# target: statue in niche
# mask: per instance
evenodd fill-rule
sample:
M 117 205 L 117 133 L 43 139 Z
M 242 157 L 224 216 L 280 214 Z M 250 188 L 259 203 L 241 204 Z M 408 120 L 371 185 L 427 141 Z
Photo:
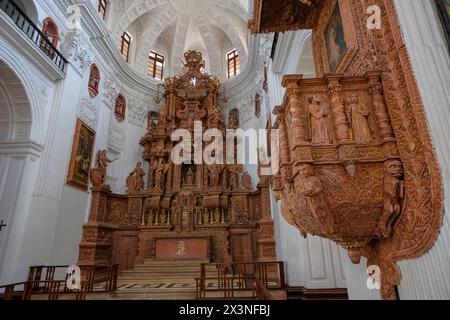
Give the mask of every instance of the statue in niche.
M 242 186 L 244 190 L 252 190 L 253 186 L 252 185 L 252 179 L 249 173 L 248 172 L 244 172 L 242 178 Z
M 166 176 L 167 173 L 170 165 L 168 163 L 164 163 L 164 159 L 162 157 L 159 162 L 155 171 L 155 179 L 154 177 L 155 185 L 155 189 L 161 192 L 164 188 Z
M 384 193 L 383 213 L 379 223 L 379 225 L 382 231 L 382 235 L 387 238 L 390 237 L 394 228 L 398 218 L 402 211 L 403 201 L 405 197 L 404 176 L 403 163 L 399 160 L 390 160 L 385 163 Z
M 127 187 L 128 193 L 140 192 L 144 190 L 145 183 L 143 178 L 145 175 L 144 171 L 142 167 L 142 163 L 138 162 L 135 169 L 130 173 L 126 180 Z
M 219 187 L 220 179 L 220 175 L 222 171 L 222 167 L 220 165 L 216 164 L 212 164 L 207 166 L 209 180 L 209 184 L 208 185 L 210 189 L 216 189 Z
M 193 186 L 195 184 L 195 180 L 194 173 L 191 166 L 189 169 L 186 174 L 186 178 L 185 183 L 187 186 Z
M 229 129 L 235 129 L 239 128 L 240 124 L 240 120 L 239 111 L 238 109 L 232 109 L 229 113 L 229 123 L 228 125 Z
M 230 174 L 230 184 L 231 190 L 237 190 L 239 187 L 239 172 L 241 171 L 239 165 L 233 164 L 235 165 L 231 165 L 229 170 Z
M 370 127 L 369 120 L 370 112 L 367 106 L 359 103 L 359 99 L 358 95 L 354 94 L 351 97 L 350 102 L 346 108 L 346 112 L 347 118 L 351 127 L 353 134 L 354 141 L 359 144 L 367 144 L 372 143 L 375 138 L 373 131 Z
M 314 145 L 323 145 L 330 144 L 331 142 L 327 126 L 326 119 L 329 115 L 329 113 L 326 109 L 321 103 L 321 99 L 317 96 L 314 96 L 312 99 L 308 109 L 310 114 L 310 123 L 311 143 Z
M 326 199 L 325 189 L 323 181 L 334 186 L 338 184 L 334 178 L 321 172 L 320 176 L 316 174 L 313 166 L 309 164 L 303 164 L 300 169 L 300 173 L 301 179 L 296 179 L 294 185 L 296 192 L 299 196 L 297 201 L 303 212 L 309 212 L 314 217 L 319 220 L 322 228 L 322 232 L 327 235 L 330 235 L 334 233 L 334 217 L 330 211 L 328 203 Z

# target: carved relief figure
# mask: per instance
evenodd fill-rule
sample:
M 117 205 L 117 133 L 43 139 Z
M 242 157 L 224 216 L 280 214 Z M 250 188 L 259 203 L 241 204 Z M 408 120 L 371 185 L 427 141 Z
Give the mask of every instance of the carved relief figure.
M 321 104 L 321 100 L 317 95 L 312 98 L 311 104 L 309 105 L 310 119 L 311 143 L 317 145 L 331 144 L 331 140 L 329 136 L 326 120 L 329 114 L 325 107 Z
M 387 238 L 391 236 L 394 227 L 398 218 L 402 211 L 402 205 L 405 195 L 405 190 L 403 178 L 404 174 L 403 165 L 401 161 L 397 160 L 390 160 L 385 163 L 384 197 L 383 212 L 379 225 L 382 231 L 382 235 Z
M 127 188 L 127 189 L 129 193 L 138 192 L 142 191 L 144 188 L 145 183 L 143 178 L 145 175 L 144 171 L 142 167 L 142 163 L 138 162 L 135 169 L 130 173 L 126 180 Z
M 374 140 L 374 136 L 373 132 L 370 127 L 368 117 L 370 116 L 370 112 L 367 106 L 359 103 L 359 99 L 358 95 L 354 94 L 351 97 L 350 103 L 347 105 L 346 110 L 347 118 L 352 129 L 353 133 L 353 137 L 355 141 L 359 144 L 369 144 Z
M 297 203 L 301 204 L 303 210 L 310 213 L 319 220 L 322 228 L 322 232 L 328 235 L 334 234 L 334 219 L 330 211 L 326 198 L 324 187 L 321 181 L 314 171 L 314 166 L 305 163 L 300 169 L 300 173 L 301 179 L 295 180 L 295 188 L 299 198 Z

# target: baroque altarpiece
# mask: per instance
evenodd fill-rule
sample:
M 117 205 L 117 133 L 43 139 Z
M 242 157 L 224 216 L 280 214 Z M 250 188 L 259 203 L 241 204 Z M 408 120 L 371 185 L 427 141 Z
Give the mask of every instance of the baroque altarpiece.
M 190 51 L 185 54 L 185 65 L 182 75 L 166 79 L 163 85 L 165 104 L 158 112 L 150 112 L 148 122 L 148 131 L 139 143 L 143 148 L 142 159 L 148 163 L 148 172 L 144 172 L 142 163 L 138 163 L 135 170 L 126 179 L 128 195 L 113 194 L 105 183 L 106 167 L 109 159 L 100 157 L 98 167 L 91 171 L 92 189 L 92 203 L 89 221 L 83 228 L 83 236 L 80 246 L 79 265 L 118 263 L 121 270 L 127 270 L 147 259 L 181 260 L 188 259 L 201 259 L 205 261 L 226 263 L 241 262 L 274 261 L 276 256 L 273 223 L 270 210 L 268 179 L 261 179 L 255 191 L 250 177 L 242 165 L 200 164 L 185 162 L 176 165 L 172 160 L 172 151 L 178 142 L 172 141 L 172 133 L 178 129 L 185 129 L 194 136 L 194 126 L 201 121 L 203 130 L 216 129 L 225 134 L 227 129 L 235 129 L 239 121 L 232 115 L 227 124 L 219 106 L 219 95 L 220 83 L 218 79 L 205 73 L 202 55 L 198 52 Z M 204 149 L 209 143 L 202 142 Z M 148 179 L 145 185 L 143 176 Z

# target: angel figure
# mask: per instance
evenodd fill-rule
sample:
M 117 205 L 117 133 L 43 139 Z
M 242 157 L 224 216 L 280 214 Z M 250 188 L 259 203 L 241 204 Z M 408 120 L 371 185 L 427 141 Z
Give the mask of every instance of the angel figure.
M 370 112 L 368 108 L 364 104 L 359 103 L 359 99 L 358 95 L 354 94 L 351 97 L 350 102 L 346 108 L 346 115 L 353 132 L 353 136 L 356 143 L 361 144 L 367 144 L 372 143 L 375 137 L 370 125 L 368 117 L 370 116 Z
M 99 170 L 101 177 L 101 184 L 105 184 L 105 182 L 107 174 L 107 168 L 108 164 L 118 160 L 118 158 L 112 160 L 107 157 L 107 150 L 99 150 L 97 154 L 96 161 L 98 170 Z
M 308 109 L 310 114 L 309 121 L 310 132 L 311 142 L 314 145 L 323 145 L 330 144 L 331 142 L 327 126 L 326 118 L 330 115 L 326 108 L 321 104 L 321 100 L 318 96 L 314 96 Z
M 340 191 L 345 192 L 345 191 L 339 181 L 334 177 L 322 171 L 315 172 L 314 167 L 310 164 L 305 164 L 300 167 L 300 179 L 296 179 L 294 185 L 298 198 L 297 203 L 301 208 L 301 212 L 308 212 L 321 223 L 321 232 L 326 235 L 330 235 L 334 233 L 334 218 L 330 210 L 326 197 L 326 189 L 338 188 Z

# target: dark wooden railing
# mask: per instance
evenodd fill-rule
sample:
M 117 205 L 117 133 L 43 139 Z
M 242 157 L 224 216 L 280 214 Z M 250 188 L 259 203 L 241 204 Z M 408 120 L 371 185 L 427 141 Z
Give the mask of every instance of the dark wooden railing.
M 49 40 L 42 32 L 28 17 L 19 7 L 13 0 L 0 0 L 0 8 L 8 15 L 18 28 L 22 30 L 33 43 L 44 52 L 63 73 L 67 72 L 66 71 L 66 66 L 68 62 L 65 58 L 54 46 Z
M 259 262 L 255 263 L 235 263 L 230 265 L 222 264 L 201 264 L 201 277 L 196 279 L 196 299 L 207 299 L 207 293 L 213 292 L 218 293 L 225 298 L 235 298 L 238 292 L 252 291 L 252 298 L 263 300 L 269 300 L 273 298 L 269 290 L 286 290 L 286 286 L 284 268 L 284 262 Z M 207 268 L 215 268 L 217 271 L 217 277 L 207 277 Z
M 60 295 L 73 295 L 76 300 L 85 300 L 88 293 L 114 293 L 117 289 L 118 265 L 98 265 L 94 266 L 81 266 L 81 290 L 72 290 L 68 288 L 67 283 L 69 275 L 65 273 L 69 266 L 36 266 L 30 267 L 28 280 L 24 282 L 2 286 L 0 286 L 0 300 L 30 300 L 33 295 L 47 295 L 47 300 L 58 300 Z M 65 274 L 65 280 L 55 279 L 55 275 L 58 271 Z

